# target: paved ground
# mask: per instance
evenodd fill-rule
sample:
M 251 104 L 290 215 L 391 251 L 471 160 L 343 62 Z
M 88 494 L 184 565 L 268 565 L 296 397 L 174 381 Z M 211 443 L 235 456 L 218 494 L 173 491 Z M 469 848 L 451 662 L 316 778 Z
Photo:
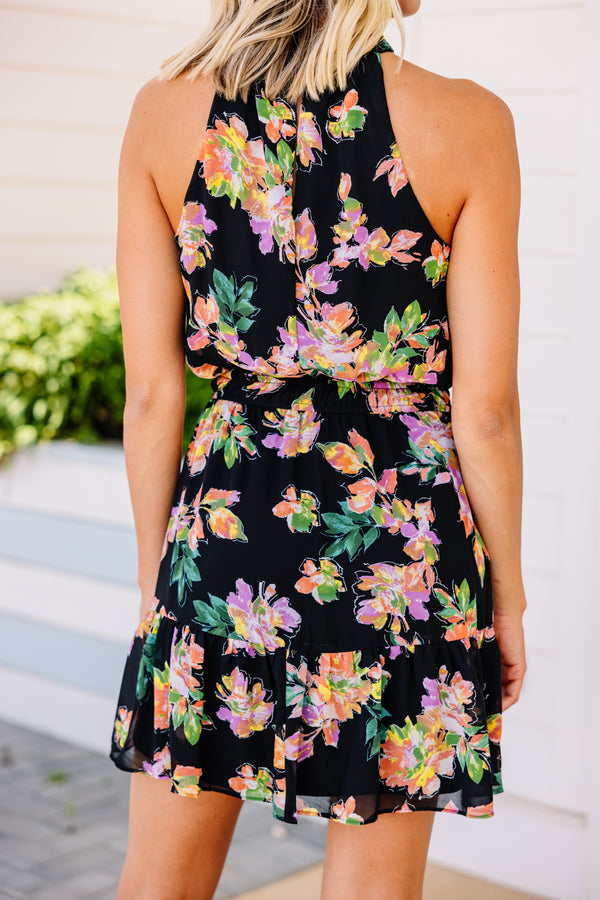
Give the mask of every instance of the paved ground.
M 115 768 L 108 758 L 0 720 L 0 898 L 36 900 L 113 900 L 125 853 L 127 834 L 128 776 Z M 246 802 L 243 807 L 215 900 L 236 897 L 240 900 L 316 900 L 319 895 L 320 870 L 325 836 L 324 822 L 302 821 L 296 827 L 275 822 L 268 804 Z M 424 900 L 515 900 L 526 896 L 431 866 Z
M 129 777 L 115 768 L 110 760 L 100 755 L 10 724 L 0 721 L 0 897 L 18 900 L 113 900 L 126 848 Z M 244 803 L 215 900 L 223 900 L 313 866 L 322 859 L 325 828 L 319 823 L 305 821 L 296 826 L 283 825 L 275 821 L 267 804 Z

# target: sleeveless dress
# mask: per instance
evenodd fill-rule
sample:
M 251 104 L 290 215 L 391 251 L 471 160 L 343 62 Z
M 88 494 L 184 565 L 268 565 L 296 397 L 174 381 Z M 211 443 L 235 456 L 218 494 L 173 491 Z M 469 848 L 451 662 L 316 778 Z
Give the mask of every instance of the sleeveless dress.
M 214 379 L 215 396 L 200 416 L 182 463 L 164 542 L 153 606 L 132 637 L 116 713 L 110 757 L 120 769 L 171 779 L 171 791 L 193 797 L 208 789 L 272 804 L 274 817 L 290 823 L 307 814 L 355 824 L 371 823 L 382 813 L 437 809 L 479 818 L 493 815 L 492 795 L 500 790 L 501 675 L 499 650 L 493 630 L 489 555 L 477 529 L 462 480 L 450 426 L 451 357 L 445 286 L 451 250 L 428 222 L 407 178 L 388 112 L 380 54 L 392 49 L 384 40 L 360 59 L 345 87 L 302 102 L 298 110 L 279 97 L 271 101 L 257 81 L 245 103 L 216 94 L 176 235 L 187 299 L 185 354 L 196 376 Z

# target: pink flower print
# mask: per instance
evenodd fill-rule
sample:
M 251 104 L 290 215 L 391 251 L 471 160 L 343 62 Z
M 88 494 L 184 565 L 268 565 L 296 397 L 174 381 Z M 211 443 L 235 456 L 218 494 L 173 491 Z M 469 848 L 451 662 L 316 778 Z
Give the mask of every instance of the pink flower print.
M 333 560 L 325 558 L 319 560 L 317 564 L 313 559 L 307 559 L 301 569 L 303 575 L 294 586 L 299 593 L 306 594 L 312 594 L 313 598 L 321 605 L 326 602 L 330 602 L 337 599 L 339 593 L 346 590 L 341 571 Z
M 250 687 L 250 677 L 237 667 L 228 675 L 223 675 L 222 684 L 218 684 L 216 693 L 224 702 L 217 712 L 219 718 L 228 722 L 233 733 L 242 738 L 249 737 L 254 731 L 263 731 L 272 716 L 274 704 L 266 700 L 267 693 L 260 680 L 255 680 Z
M 298 280 L 296 288 L 296 296 L 298 300 L 309 299 L 317 291 L 327 294 L 333 294 L 338 291 L 339 281 L 332 281 L 333 270 L 327 262 L 323 262 L 312 266 L 307 270 L 304 276 L 300 273 L 299 278 L 304 280 Z
M 295 218 L 295 236 L 297 259 L 302 260 L 307 260 L 312 258 L 317 252 L 317 240 L 315 228 L 310 216 L 310 210 L 307 208 Z
M 207 259 L 211 258 L 212 245 L 206 236 L 216 230 L 217 224 L 208 217 L 204 204 L 188 203 L 184 205 L 183 213 L 176 234 L 181 250 L 181 261 L 185 271 L 189 274 L 199 267 L 205 267 Z
M 387 173 L 389 185 L 393 196 L 396 196 L 401 189 L 408 183 L 408 179 L 403 162 L 400 156 L 400 151 L 396 142 L 391 147 L 391 155 L 381 160 L 377 167 L 373 181 Z
M 422 563 L 414 563 L 407 566 L 400 566 L 390 563 L 376 563 L 368 566 L 372 574 L 364 574 L 357 583 L 357 589 L 371 592 L 371 597 L 360 601 L 357 608 L 357 620 L 364 624 L 371 625 L 379 631 L 388 623 L 393 636 L 408 629 L 407 614 L 414 620 L 428 620 L 429 614 L 426 605 L 431 598 L 428 582 L 432 575 Z
M 331 809 L 332 817 L 341 823 L 356 824 L 363 824 L 364 818 L 355 812 L 356 806 L 356 799 L 351 795 L 346 801 L 341 800 L 331 805 Z
M 319 503 L 315 495 L 307 491 L 299 491 L 295 486 L 289 485 L 283 493 L 284 500 L 275 506 L 272 511 L 275 516 L 281 518 L 286 518 L 288 526 L 291 532 L 308 533 L 320 522 L 319 513 Z
M 276 595 L 275 585 L 260 584 L 256 598 L 251 586 L 242 579 L 237 579 L 235 592 L 230 592 L 226 599 L 227 611 L 234 624 L 236 636 L 231 640 L 236 647 L 245 649 L 253 657 L 256 651 L 262 656 L 286 644 L 281 632 L 291 634 L 300 623 L 301 617 L 290 605 L 289 599 L 285 597 L 274 599 Z
M 356 350 L 363 341 L 362 331 L 358 328 L 348 334 L 348 329 L 352 328 L 356 321 L 356 311 L 352 305 L 346 302 L 333 305 L 328 302 L 321 304 L 316 300 L 312 302 L 306 301 L 300 311 L 305 323 L 298 323 L 297 330 L 298 352 L 305 366 L 328 372 L 335 371 L 351 373 L 351 368 Z
M 435 731 L 440 729 L 455 734 L 464 735 L 472 720 L 471 715 L 463 708 L 471 702 L 474 691 L 473 683 L 464 679 L 459 671 L 453 674 L 451 682 L 447 683 L 448 671 L 445 666 L 440 666 L 438 679 L 425 678 L 423 684 L 427 694 L 422 696 L 423 713 L 420 717 L 425 725 Z
M 165 539 L 165 545 L 163 548 L 163 557 L 166 550 L 166 544 L 186 539 L 192 516 L 190 507 L 183 502 L 185 495 L 185 487 L 182 492 L 178 504 L 172 508 L 170 518 L 167 527 Z
M 268 189 L 258 192 L 246 206 L 251 220 L 252 231 L 260 237 L 259 246 L 261 253 L 266 255 L 272 251 L 275 241 L 281 250 L 279 256 L 282 260 L 284 256 L 292 263 L 295 259 L 294 243 L 295 239 L 294 220 L 292 214 L 292 196 L 288 187 L 283 184 L 277 184 Z
M 301 105 L 298 120 L 298 128 L 296 148 L 296 155 L 300 165 L 304 168 L 310 168 L 312 164 L 317 161 L 315 151 L 323 151 L 322 139 L 318 124 L 313 113 L 305 110 Z
M 403 523 L 400 527 L 400 531 L 403 536 L 408 538 L 404 548 L 405 553 L 416 561 L 425 560 L 429 565 L 437 561 L 439 554 L 435 548 L 441 541 L 429 526 L 435 519 L 430 501 L 416 503 L 414 510 L 414 515 L 417 521 L 417 526 L 412 522 Z
M 263 439 L 263 443 L 266 447 L 276 449 L 278 457 L 293 457 L 310 451 L 318 435 L 321 424 L 312 403 L 313 388 L 303 394 L 293 402 L 290 409 L 267 410 L 264 417 L 264 425 L 277 431 L 279 433 L 270 435 Z
M 144 761 L 143 764 L 144 771 L 156 778 L 167 778 L 171 769 L 171 759 L 169 747 L 167 746 L 160 750 L 156 750 L 151 761 Z
M 393 724 L 388 730 L 385 740 L 382 744 L 379 766 L 380 777 L 391 787 L 405 787 L 410 795 L 421 791 L 423 796 L 430 797 L 439 791 L 441 784 L 439 776 L 449 776 L 453 774 L 455 753 L 454 747 L 446 744 L 443 733 L 435 733 L 427 730 L 419 721 L 415 726 L 408 717 L 403 728 Z
M 427 280 L 431 282 L 434 287 L 441 281 L 445 279 L 448 270 L 449 262 L 450 247 L 436 239 L 432 244 L 431 249 L 431 256 L 424 260 L 423 267 Z

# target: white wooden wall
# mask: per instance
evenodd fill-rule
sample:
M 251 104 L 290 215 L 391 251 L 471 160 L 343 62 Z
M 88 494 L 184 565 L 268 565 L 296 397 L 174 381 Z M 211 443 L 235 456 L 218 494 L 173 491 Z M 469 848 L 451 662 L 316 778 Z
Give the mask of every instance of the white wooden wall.
M 524 565 L 529 604 L 526 618 L 529 667 L 520 703 L 504 717 L 505 795 L 497 799 L 495 819 L 482 823 L 438 821 L 431 851 L 435 859 L 553 898 L 597 900 L 600 896 L 599 784 L 595 749 L 589 757 L 584 747 L 597 747 L 600 706 L 593 667 L 599 621 L 595 570 L 600 551 L 597 512 L 600 501 L 600 480 L 597 473 L 600 409 L 594 388 L 598 327 L 600 323 L 598 282 L 593 273 L 595 216 L 600 206 L 598 190 L 598 98 L 600 15 L 597 3 L 568 0 L 423 0 L 421 13 L 407 24 L 407 58 L 450 77 L 469 77 L 505 98 L 515 117 L 523 180 L 523 199 L 520 247 L 523 292 L 520 377 L 525 464 Z
M 600 720 L 595 662 L 600 606 L 594 575 L 600 552 L 596 511 L 600 508 L 600 429 L 595 388 L 600 328 L 596 212 L 600 207 L 598 165 L 599 3 L 573 0 L 423 0 L 423 11 L 407 24 L 407 56 L 414 62 L 450 76 L 470 77 L 506 98 L 515 116 L 523 172 L 521 383 L 525 452 L 524 560 L 529 602 L 527 617 L 529 669 L 521 702 L 507 714 L 503 739 L 506 794 L 498 798 L 496 818 L 481 823 L 439 815 L 434 832 L 433 859 L 556 900 L 597 900 L 600 896 L 600 763 Z M 81 263 L 108 266 L 114 259 L 115 189 L 119 145 L 133 95 L 165 56 L 188 40 L 208 10 L 208 0 L 104 0 L 45 0 L 0 2 L 0 297 L 11 297 L 44 285 L 54 287 L 61 276 Z M 119 643 L 127 640 L 136 602 L 130 572 L 103 592 L 109 607 L 122 601 L 124 614 L 118 635 L 88 621 L 101 590 L 82 564 L 80 572 L 59 574 L 64 598 L 57 627 Z M 20 592 L 23 605 L 52 574 L 20 557 L 3 562 L 3 586 Z M 7 515 L 39 515 L 35 502 L 23 498 L 11 473 L 5 473 L 0 503 Z M 100 698 L 102 717 L 110 714 L 109 688 L 99 682 L 86 688 Z M 19 611 L 2 603 L 16 636 Z M 80 691 L 72 702 L 90 710 L 90 693 Z M 103 729 L 87 736 L 92 745 L 104 740 Z M 23 609 L 24 618 L 46 620 L 38 611 Z M 11 715 L 12 704 L 1 702 L 0 714 Z M 93 648 L 107 660 L 113 647 Z M 17 672 L 4 661 L 3 678 Z M 52 466 L 63 465 L 60 446 Z M 23 673 L 17 680 L 22 692 L 28 681 Z M 31 672 L 32 691 L 40 682 Z
M 54 288 L 62 276 L 82 263 L 105 268 L 113 264 L 116 217 L 116 178 L 120 143 L 134 95 L 141 84 L 155 73 L 161 60 L 194 36 L 208 7 L 206 0 L 43 0 L 2 2 L 0 1 L 0 298 L 9 298 L 45 286 Z

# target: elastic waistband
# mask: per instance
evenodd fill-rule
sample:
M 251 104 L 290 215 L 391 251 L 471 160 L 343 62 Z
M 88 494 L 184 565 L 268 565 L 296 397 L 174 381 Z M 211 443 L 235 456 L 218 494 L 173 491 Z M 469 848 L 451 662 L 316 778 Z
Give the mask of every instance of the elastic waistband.
M 219 378 L 214 399 L 222 399 L 274 409 L 292 409 L 308 400 L 317 412 L 343 412 L 368 413 L 385 416 L 389 416 L 396 412 L 429 412 L 441 414 L 450 409 L 450 395 L 448 391 L 432 386 L 418 383 L 398 384 L 388 381 L 373 381 L 365 384 L 345 381 L 337 381 L 323 375 L 306 375 L 288 378 L 278 378 L 256 375 L 239 370 L 232 370 Z

